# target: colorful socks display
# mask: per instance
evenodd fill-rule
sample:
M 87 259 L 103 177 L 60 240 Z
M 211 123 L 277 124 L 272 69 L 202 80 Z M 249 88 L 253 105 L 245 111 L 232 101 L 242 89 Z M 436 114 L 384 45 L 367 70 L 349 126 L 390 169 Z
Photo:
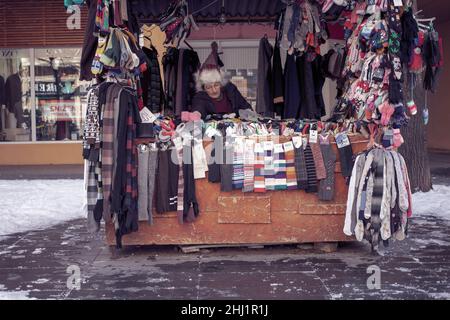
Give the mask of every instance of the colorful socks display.
M 264 170 L 264 149 L 262 144 L 258 142 L 255 145 L 254 150 L 255 154 L 254 171 L 254 192 L 260 192 L 262 193 L 266 191 L 265 181 Z
M 277 190 L 286 190 L 287 188 L 286 169 L 286 162 L 285 155 L 283 147 L 283 144 L 275 144 L 274 147 L 274 162 L 274 177 L 275 181 L 274 182 L 275 184 L 274 189 Z
M 296 190 L 297 188 L 297 182 L 295 166 L 295 155 L 293 143 L 290 141 L 283 144 L 284 149 L 285 153 L 286 165 L 286 171 L 287 189 L 290 190 Z
M 244 162 L 244 177 L 243 192 L 252 192 L 254 189 L 254 185 L 255 167 L 254 169 L 255 161 L 255 153 L 254 149 L 255 145 L 255 141 L 250 139 L 245 139 Z
M 273 160 L 273 145 L 274 147 L 273 141 L 265 141 L 263 142 L 264 150 L 264 171 L 266 190 L 275 190 L 275 169 Z

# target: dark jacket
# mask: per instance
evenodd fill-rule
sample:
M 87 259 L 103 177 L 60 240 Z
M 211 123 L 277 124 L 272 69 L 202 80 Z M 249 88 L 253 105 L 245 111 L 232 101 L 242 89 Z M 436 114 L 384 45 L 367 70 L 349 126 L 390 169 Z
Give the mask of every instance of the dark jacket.
M 257 89 L 257 94 L 256 111 L 260 114 L 271 117 L 273 116 L 273 99 L 271 87 L 272 79 L 272 72 L 271 61 L 273 54 L 273 48 L 266 37 L 263 37 L 260 41 L 259 49 L 258 62 L 258 73 L 257 78 L 258 82 Z
M 164 99 L 164 95 L 162 87 L 162 83 L 159 64 L 158 59 L 158 53 L 152 45 L 151 49 L 145 47 L 142 49 L 147 57 L 148 69 L 141 75 L 142 91 L 143 89 L 142 95 L 144 104 L 151 112 L 155 113 L 161 111 Z
M 239 109 L 251 109 L 251 106 L 239 91 L 235 85 L 229 82 L 222 88 L 222 92 L 231 104 L 234 113 L 239 114 Z M 207 115 L 216 113 L 216 109 L 211 97 L 204 91 L 201 91 L 196 94 L 193 99 L 192 107 L 192 111 L 197 111 L 201 113 L 203 120 Z

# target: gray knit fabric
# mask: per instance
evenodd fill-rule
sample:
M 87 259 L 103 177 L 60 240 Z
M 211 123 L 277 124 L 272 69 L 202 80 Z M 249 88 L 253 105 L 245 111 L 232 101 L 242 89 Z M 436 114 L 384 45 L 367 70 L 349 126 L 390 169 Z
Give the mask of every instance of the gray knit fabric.
M 318 194 L 319 200 L 330 201 L 334 200 L 335 182 L 335 176 L 334 172 L 336 159 L 336 155 L 332 148 L 332 146 L 328 143 L 321 143 L 320 146 L 321 149 L 326 171 L 326 178 L 319 181 L 319 189 Z
M 298 189 L 306 189 L 308 186 L 308 181 L 305 156 L 304 150 L 302 145 L 300 148 L 294 148 L 295 150 L 295 165 L 297 181 Z
M 156 171 L 158 163 L 158 150 L 146 147 L 145 151 L 138 150 L 138 211 L 139 221 L 148 221 L 149 224 L 153 224 L 153 199 L 155 188 Z
M 139 221 L 144 221 L 148 220 L 148 172 L 149 154 L 149 150 L 147 146 L 144 146 L 145 150 L 143 152 L 138 145 L 138 206 L 138 213 Z

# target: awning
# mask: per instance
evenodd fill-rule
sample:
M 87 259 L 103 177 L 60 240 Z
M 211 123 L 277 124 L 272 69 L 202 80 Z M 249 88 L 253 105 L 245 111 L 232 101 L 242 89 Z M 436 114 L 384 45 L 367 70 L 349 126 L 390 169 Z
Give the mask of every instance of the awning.
M 218 22 L 218 18 L 221 13 L 222 2 L 224 5 L 227 22 L 243 22 L 274 21 L 275 17 L 284 9 L 285 4 L 279 0 L 192 0 L 188 0 L 190 13 L 194 13 L 195 22 Z M 131 0 L 132 10 L 141 23 L 149 23 L 158 22 L 158 16 L 167 9 L 169 5 L 172 1 L 150 0 Z M 203 8 L 201 11 L 197 11 Z

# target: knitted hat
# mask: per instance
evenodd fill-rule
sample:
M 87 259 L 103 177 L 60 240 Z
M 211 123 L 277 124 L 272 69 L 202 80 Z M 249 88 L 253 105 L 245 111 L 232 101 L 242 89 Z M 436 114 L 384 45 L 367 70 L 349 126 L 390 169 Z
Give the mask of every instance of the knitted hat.
M 218 47 L 216 41 L 211 44 L 212 51 L 204 62 L 201 66 L 196 76 L 196 87 L 197 91 L 202 91 L 205 84 L 210 84 L 219 82 L 223 85 L 226 83 L 224 73 L 220 68 L 224 65 L 220 59 L 218 55 Z

